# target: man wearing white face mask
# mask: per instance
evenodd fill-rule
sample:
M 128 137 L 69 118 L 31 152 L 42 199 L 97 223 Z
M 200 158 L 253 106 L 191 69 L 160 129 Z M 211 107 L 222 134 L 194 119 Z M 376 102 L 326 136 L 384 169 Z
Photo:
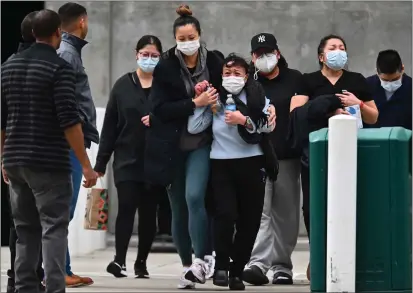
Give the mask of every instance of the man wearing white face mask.
M 269 270 L 273 271 L 273 284 L 293 284 L 291 255 L 295 247 L 298 238 L 300 217 L 300 153 L 292 149 L 287 139 L 289 119 L 289 111 L 290 101 L 301 79 L 301 74 L 298 70 L 289 69 L 286 61 L 280 53 L 276 38 L 270 33 L 260 33 L 252 38 L 251 43 L 252 62 L 254 66 L 254 77 L 263 87 L 267 96 L 275 107 L 277 116 L 277 130 L 270 134 L 279 162 L 279 174 L 276 181 L 267 178 L 264 203 L 260 229 L 254 247 L 250 261 L 243 274 L 244 281 L 256 285 L 263 285 L 269 282 L 266 275 Z
M 374 125 L 363 125 L 366 127 L 390 127 L 399 126 L 412 130 L 412 78 L 404 73 L 404 66 L 398 52 L 394 50 L 384 50 L 379 53 L 376 64 L 377 74 L 370 76 L 367 80 L 371 88 L 375 102 L 379 110 L 380 114 L 377 121 Z

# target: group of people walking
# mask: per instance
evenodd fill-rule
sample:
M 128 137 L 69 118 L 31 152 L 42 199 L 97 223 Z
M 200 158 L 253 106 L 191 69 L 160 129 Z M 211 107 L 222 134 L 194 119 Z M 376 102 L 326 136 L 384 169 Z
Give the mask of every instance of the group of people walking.
M 45 292 L 62 293 L 66 286 L 90 285 L 94 280 L 72 274 L 67 246 L 68 223 L 73 216 L 83 174 L 85 187 L 92 187 L 98 178 L 105 175 L 108 162 L 113 154 L 113 173 L 119 204 L 116 222 L 114 259 L 107 265 L 107 271 L 118 278 L 127 277 L 126 257 L 136 211 L 139 217 L 138 233 L 139 243 L 133 274 L 138 278 L 149 278 L 146 262 L 156 233 L 156 211 L 165 189 L 168 193 L 172 216 L 172 234 L 183 268 L 178 288 L 195 288 L 196 283 L 204 284 L 212 276 L 214 285 L 237 290 L 245 290 L 244 281 L 256 285 L 268 284 L 267 272 L 273 270 L 273 284 L 293 284 L 293 270 L 291 256 L 297 242 L 300 216 L 300 181 L 303 193 L 303 213 L 307 231 L 310 237 L 308 133 L 327 126 L 329 116 L 348 113 L 344 107 L 359 105 L 365 127 L 401 126 L 411 130 L 411 78 L 405 74 L 399 54 L 393 50 L 382 51 L 377 58 L 377 73 L 366 80 L 361 74 L 344 69 L 347 64 L 347 45 L 340 36 L 330 35 L 321 40 L 317 53 L 320 70 L 306 75 L 289 68 L 273 34 L 263 33 L 253 36 L 251 42 L 251 63 L 233 53 L 225 57 L 221 52 L 208 50 L 202 39 L 200 23 L 187 5 L 181 5 L 176 12 L 180 15 L 172 25 L 176 46 L 164 52 L 160 40 L 154 35 L 144 35 L 135 46 L 136 71 L 128 72 L 116 81 L 110 93 L 100 139 L 96 127 L 96 112 L 80 52 L 87 43 L 88 18 L 85 7 L 75 3 L 66 3 L 57 12 L 44 10 L 28 15 L 24 21 L 29 29 L 22 33 L 24 40 L 35 39 L 35 44 L 26 46 L 2 65 L 2 167 L 4 179 L 10 186 L 10 200 L 17 237 L 16 260 L 9 276 L 14 290 L 20 293 L 39 292 L 43 276 L 35 273 L 45 267 Z M 100 144 L 95 166 L 91 166 L 85 150 L 92 142 Z

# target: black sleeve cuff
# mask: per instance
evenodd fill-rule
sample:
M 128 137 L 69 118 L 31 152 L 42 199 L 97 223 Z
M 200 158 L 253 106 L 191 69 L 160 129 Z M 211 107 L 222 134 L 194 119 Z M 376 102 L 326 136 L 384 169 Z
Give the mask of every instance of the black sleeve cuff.
M 107 163 L 105 164 L 101 161 L 97 160 L 95 165 L 94 170 L 99 173 L 105 174 L 106 172 Z

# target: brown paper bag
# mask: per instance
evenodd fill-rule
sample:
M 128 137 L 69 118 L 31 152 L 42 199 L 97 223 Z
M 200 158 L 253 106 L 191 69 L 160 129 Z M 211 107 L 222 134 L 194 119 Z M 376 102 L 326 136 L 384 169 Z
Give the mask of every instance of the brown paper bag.
M 107 189 L 99 188 L 91 188 L 88 192 L 86 206 L 84 224 L 84 229 L 91 230 L 107 230 L 108 214 L 108 193 Z

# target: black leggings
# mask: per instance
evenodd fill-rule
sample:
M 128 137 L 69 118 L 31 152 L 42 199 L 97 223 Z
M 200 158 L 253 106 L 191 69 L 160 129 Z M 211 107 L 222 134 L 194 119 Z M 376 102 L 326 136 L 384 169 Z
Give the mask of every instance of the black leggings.
M 245 265 L 249 261 L 254 244 L 260 225 L 264 199 L 265 189 L 265 173 L 262 168 L 264 159 L 260 156 L 247 158 L 221 160 L 211 159 L 211 174 L 213 215 L 214 219 L 213 223 L 214 245 L 216 253 L 216 270 L 229 270 L 230 276 L 237 277 L 241 276 Z M 230 257 L 233 261 L 231 265 L 229 261 Z M 236 229 L 234 237 L 234 224 Z
M 309 167 L 302 164 L 301 167 L 301 180 L 302 184 L 303 202 L 302 208 L 304 220 L 309 240 L 310 238 L 310 198 L 309 200 L 310 194 L 310 182 Z
M 164 188 L 164 190 L 160 195 L 158 209 L 157 218 L 158 230 L 158 234 L 162 234 L 171 235 L 171 209 L 169 200 L 166 188 Z
M 115 247 L 116 251 L 115 261 L 122 265 L 126 263 L 126 256 L 133 229 L 136 210 L 138 210 L 139 223 L 138 224 L 138 236 L 139 242 L 138 249 L 137 262 L 146 262 L 149 253 L 156 233 L 156 222 L 157 206 L 159 199 L 166 188 L 155 186 L 149 186 L 144 183 L 131 181 L 122 182 L 117 185 L 118 201 L 118 211 L 116 223 L 115 239 L 116 243 Z

